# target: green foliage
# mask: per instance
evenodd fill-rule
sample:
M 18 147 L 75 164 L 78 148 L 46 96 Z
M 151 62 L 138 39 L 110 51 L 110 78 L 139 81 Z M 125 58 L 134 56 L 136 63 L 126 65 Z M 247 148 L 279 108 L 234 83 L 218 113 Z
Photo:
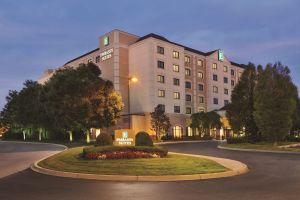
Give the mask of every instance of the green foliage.
M 273 64 L 275 65 L 268 64 L 264 70 L 260 74 L 255 88 L 254 95 L 254 118 L 257 125 L 264 138 L 275 143 L 284 139 L 285 136 L 289 134 L 292 126 L 292 116 L 295 111 L 296 106 L 295 95 L 297 91 L 296 88 L 292 82 L 289 73 L 289 69 L 279 63 Z
M 153 142 L 151 138 L 147 132 L 139 132 L 136 134 L 135 141 L 135 145 L 138 146 L 153 146 Z
M 101 133 L 96 139 L 96 146 L 110 146 L 114 143 L 113 142 L 111 135 L 105 133 Z
M 195 113 L 191 115 L 191 128 L 198 129 L 199 133 L 200 133 L 200 137 L 208 137 L 210 134 L 210 130 L 216 128 L 218 129 L 222 127 L 221 119 L 220 115 L 214 111 L 210 111 L 212 112 L 203 112 Z
M 231 103 L 226 106 L 226 116 L 228 119 L 231 127 L 234 132 L 244 132 L 248 140 L 255 141 L 259 141 L 258 129 L 254 120 L 254 101 L 253 97 L 255 85 L 257 78 L 256 68 L 254 64 L 249 63 L 241 76 L 240 80 L 234 88 L 232 92 L 231 99 Z
M 156 135 L 156 137 L 158 140 L 160 139 L 162 135 L 167 135 L 167 133 L 171 126 L 169 117 L 166 115 L 164 110 L 161 105 L 157 105 L 154 110 L 155 111 L 150 113 L 151 117 L 151 122 L 152 130 L 155 131 Z
M 250 140 L 249 139 L 245 137 L 229 137 L 231 138 L 227 138 L 227 143 L 229 144 L 233 144 L 246 143 Z

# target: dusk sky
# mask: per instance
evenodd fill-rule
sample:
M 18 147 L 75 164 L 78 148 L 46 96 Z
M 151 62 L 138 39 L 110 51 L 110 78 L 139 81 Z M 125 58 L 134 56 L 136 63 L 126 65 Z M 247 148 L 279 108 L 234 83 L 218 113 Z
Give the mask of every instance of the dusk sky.
M 209 51 L 221 48 L 229 59 L 235 62 L 242 63 L 252 62 L 256 64 L 264 64 L 279 61 L 290 67 L 293 79 L 300 89 L 300 0 L 294 0 L 209 0 L 205 1 L 193 0 L 176 1 L 156 0 L 147 1 L 137 0 L 108 1 L 92 0 L 0 0 L 0 110 L 4 105 L 8 91 L 14 89 L 19 90 L 26 79 L 36 80 L 46 68 L 55 68 L 62 65 L 67 61 L 98 47 L 98 36 L 115 29 L 120 29 L 141 36 L 152 32 L 164 36 L 170 40 L 203 51 Z

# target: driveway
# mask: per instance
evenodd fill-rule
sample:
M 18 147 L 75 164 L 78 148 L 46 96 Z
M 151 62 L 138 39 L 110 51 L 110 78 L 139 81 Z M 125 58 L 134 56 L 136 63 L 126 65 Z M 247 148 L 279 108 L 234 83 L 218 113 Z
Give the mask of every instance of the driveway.
M 60 199 L 65 200 L 88 200 L 92 199 L 103 200 L 168 200 L 188 200 L 192 199 L 199 200 L 280 200 L 292 199 L 295 200 L 300 199 L 300 156 L 287 154 L 259 153 L 229 151 L 217 149 L 218 142 L 203 142 L 199 143 L 173 144 L 167 145 L 170 151 L 216 156 L 238 160 L 247 164 L 251 171 L 246 174 L 238 176 L 226 178 L 195 181 L 169 182 L 124 182 L 81 180 L 49 176 L 36 173 L 28 169 L 26 170 L 0 179 L 0 199 L 11 200 L 21 199 L 40 200 Z

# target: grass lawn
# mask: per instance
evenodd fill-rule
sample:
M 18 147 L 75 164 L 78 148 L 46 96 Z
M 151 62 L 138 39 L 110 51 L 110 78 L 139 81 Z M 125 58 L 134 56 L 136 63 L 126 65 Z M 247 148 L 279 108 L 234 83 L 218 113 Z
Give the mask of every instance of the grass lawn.
M 109 175 L 181 175 L 200 174 L 218 172 L 223 172 L 229 170 L 213 161 L 205 159 L 197 158 L 189 156 L 173 155 L 169 155 L 165 158 L 152 158 L 130 159 L 106 160 L 89 160 L 83 159 L 78 156 L 82 151 L 83 147 L 75 147 L 77 148 L 72 148 L 46 159 L 39 163 L 39 166 L 50 169 L 62 171 L 73 172 L 77 172 L 94 174 Z
M 230 144 L 223 144 L 222 146 L 233 148 L 250 149 L 266 150 L 283 151 L 291 151 L 300 152 L 300 148 L 280 148 L 279 146 L 287 145 L 291 144 L 295 144 L 295 142 L 279 142 L 277 146 L 274 146 L 273 143 L 261 142 L 259 143 L 254 144 L 248 143 Z

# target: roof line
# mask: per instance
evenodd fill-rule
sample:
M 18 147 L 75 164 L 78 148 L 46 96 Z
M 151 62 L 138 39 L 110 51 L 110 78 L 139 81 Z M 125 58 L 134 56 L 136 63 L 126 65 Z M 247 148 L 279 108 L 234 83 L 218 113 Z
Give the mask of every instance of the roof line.
M 95 52 L 99 50 L 99 48 L 97 48 L 89 52 L 75 58 L 71 60 L 64 64 L 65 65 L 66 65 L 72 62 L 85 56 Z

